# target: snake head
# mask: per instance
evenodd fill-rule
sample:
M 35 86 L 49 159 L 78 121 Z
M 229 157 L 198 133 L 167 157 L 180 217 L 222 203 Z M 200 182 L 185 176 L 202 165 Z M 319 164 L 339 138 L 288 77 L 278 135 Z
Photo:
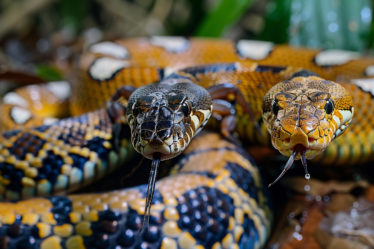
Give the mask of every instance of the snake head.
M 351 122 L 353 114 L 353 100 L 344 87 L 336 83 L 319 78 L 315 76 L 307 77 L 296 77 L 273 86 L 264 97 L 263 108 L 263 119 L 271 136 L 271 140 L 274 147 L 282 154 L 286 156 L 294 155 L 294 159 L 311 159 L 326 149 L 332 140 L 344 132 Z
M 180 154 L 187 146 L 191 142 L 192 137 L 196 135 L 209 119 L 212 109 L 212 101 L 208 92 L 203 88 L 183 79 L 177 82 L 165 80 L 157 84 L 153 84 L 145 86 L 134 91 L 129 100 L 126 112 L 127 118 L 131 131 L 131 139 L 134 149 L 149 159 L 153 159 L 154 155 L 161 155 L 161 160 L 170 159 Z

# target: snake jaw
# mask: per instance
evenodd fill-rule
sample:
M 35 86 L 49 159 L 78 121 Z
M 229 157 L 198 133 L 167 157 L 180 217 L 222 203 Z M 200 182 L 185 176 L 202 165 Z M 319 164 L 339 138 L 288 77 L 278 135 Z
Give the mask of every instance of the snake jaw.
M 162 142 L 160 143 L 152 141 L 151 142 L 144 146 L 143 149 L 142 153 L 145 158 L 153 160 L 155 154 L 158 154 L 159 156 L 161 161 L 167 160 L 172 158 L 180 154 L 182 151 L 178 153 L 173 153 L 171 150 L 170 146 L 165 143 Z
M 295 151 L 299 152 L 303 151 L 306 159 L 312 159 L 325 149 L 330 142 L 332 140 L 327 138 L 316 139 L 312 136 L 310 134 L 306 134 L 300 127 L 297 127 L 295 132 L 291 135 L 287 134 L 286 138 L 280 139 L 276 137 L 272 136 L 272 140 L 273 146 L 279 150 L 284 156 L 289 156 Z M 301 159 L 301 153 L 296 153 L 295 160 Z

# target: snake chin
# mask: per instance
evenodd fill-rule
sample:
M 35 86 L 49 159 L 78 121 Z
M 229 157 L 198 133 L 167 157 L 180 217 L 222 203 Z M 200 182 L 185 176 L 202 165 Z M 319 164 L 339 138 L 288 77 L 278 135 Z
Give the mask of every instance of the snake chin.
M 290 135 L 285 132 L 280 131 L 281 136 L 272 136 L 272 143 L 275 148 L 280 151 L 280 153 L 288 157 L 296 151 L 295 160 L 301 159 L 301 154 L 304 154 L 304 157 L 308 160 L 313 158 L 325 150 L 332 140 L 329 136 L 317 137 L 308 134 L 299 128 L 295 128 L 295 132 Z
M 297 152 L 295 159 L 296 160 L 302 159 L 301 158 L 302 151 L 305 155 L 305 158 L 309 160 L 314 158 L 315 157 L 323 151 L 324 151 L 327 146 L 322 145 L 318 144 L 318 142 L 314 141 L 316 142 L 309 143 L 308 145 L 300 144 L 292 144 L 288 142 L 284 142 L 282 147 L 276 147 L 280 153 L 288 157 L 295 151 Z
M 145 146 L 142 153 L 144 157 L 151 160 L 153 159 L 155 154 L 158 154 L 161 161 L 171 159 L 179 155 L 182 151 L 182 150 L 179 152 L 172 152 L 170 146 L 164 143 L 160 145 L 158 144 L 154 144 L 150 143 Z

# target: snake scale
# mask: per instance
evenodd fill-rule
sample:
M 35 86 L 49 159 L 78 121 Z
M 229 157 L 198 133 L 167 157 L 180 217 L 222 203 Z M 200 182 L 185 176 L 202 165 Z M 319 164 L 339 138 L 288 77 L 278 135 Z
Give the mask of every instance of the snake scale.
M 269 42 L 242 40 L 234 42 L 224 40 L 190 39 L 179 37 L 153 37 L 103 42 L 92 46 L 81 56 L 76 77 L 71 88 L 65 83 L 52 82 L 45 85 L 28 86 L 6 94 L 0 107 L 4 115 L 0 121 L 3 132 L 0 145 L 0 197 L 4 200 L 0 204 L 0 248 L 246 248 L 261 248 L 269 236 L 272 218 L 268 197 L 256 165 L 238 144 L 238 140 L 266 144 L 271 140 L 277 148 L 277 142 L 266 133 L 267 127 L 261 118 L 262 112 L 284 115 L 294 100 L 299 108 L 296 127 L 311 127 L 298 124 L 305 119 L 298 99 L 286 94 L 274 94 L 276 99 L 263 103 L 265 94 L 277 83 L 286 80 L 287 84 L 299 84 L 299 89 L 314 106 L 322 107 L 322 113 L 313 109 L 318 117 L 327 116 L 335 130 L 314 128 L 324 140 L 338 136 L 349 124 L 346 111 L 350 113 L 354 110 L 349 96 L 343 101 L 336 99 L 327 87 L 324 93 L 304 94 L 302 81 L 316 89 L 316 85 L 326 86 L 333 83 L 327 80 L 338 81 L 352 97 L 355 112 L 351 127 L 341 136 L 332 141 L 327 148 L 313 159 L 328 165 L 345 165 L 363 163 L 374 159 L 373 83 L 369 77 L 374 75 L 374 58 L 363 58 L 355 52 L 332 50 L 323 51 L 275 45 Z M 147 194 L 146 185 L 100 193 L 61 195 L 87 185 L 120 167 L 134 168 L 130 160 L 135 154 L 130 141 L 139 141 L 139 137 L 167 137 L 171 109 L 173 113 L 173 124 L 178 123 L 178 131 L 173 131 L 175 138 L 167 150 L 180 149 L 181 156 L 173 160 L 171 174 L 156 182 L 148 229 L 141 230 Z M 207 120 L 212 106 L 198 103 L 201 92 L 192 92 L 188 99 L 195 99 L 191 102 L 171 96 L 168 102 L 179 101 L 174 107 L 165 108 L 155 89 L 148 91 L 154 98 L 141 99 L 143 105 L 136 109 L 136 115 L 143 113 L 143 122 L 149 110 L 157 110 L 157 124 L 151 120 L 140 125 L 145 132 L 130 137 L 127 121 L 133 126 L 137 116 L 128 118 L 128 90 L 160 81 L 171 88 L 181 82 L 194 84 L 208 90 L 212 97 L 213 117 L 221 121 L 221 134 L 204 132 L 192 139 Z M 279 150 L 288 157 L 294 151 L 301 152 L 293 158 L 312 158 L 301 144 L 316 141 L 321 138 L 316 135 L 303 142 L 300 135 L 285 141 L 298 144 L 292 151 Z M 75 116 L 58 120 L 47 116 L 63 116 L 69 112 Z M 188 139 L 179 140 L 181 133 L 188 134 Z M 280 122 L 283 129 L 287 130 L 288 125 Z M 189 87 L 185 85 L 177 90 L 183 91 Z M 66 105 L 68 97 L 70 102 L 69 111 Z M 189 122 L 180 125 L 182 118 Z M 142 141 L 139 150 L 146 144 Z

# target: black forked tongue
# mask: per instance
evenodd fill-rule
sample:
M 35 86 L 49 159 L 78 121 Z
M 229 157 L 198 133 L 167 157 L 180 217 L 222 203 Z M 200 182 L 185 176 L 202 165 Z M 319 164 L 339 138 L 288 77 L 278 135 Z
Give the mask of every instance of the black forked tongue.
M 307 162 L 305 156 L 305 150 L 299 151 L 296 149 L 295 149 L 289 158 L 283 170 L 279 176 L 271 183 L 267 186 L 270 187 L 280 180 L 284 175 L 291 167 L 292 166 L 294 161 L 297 154 L 297 153 L 301 153 L 301 161 L 304 168 L 305 174 L 305 179 L 309 180 L 310 178 L 310 174 L 308 173 L 307 166 Z
M 154 194 L 156 179 L 157 176 L 159 163 L 160 163 L 161 155 L 160 153 L 154 153 L 153 156 L 150 174 L 149 176 L 147 189 L 146 198 L 146 202 L 144 211 L 144 215 L 142 227 L 140 231 L 140 233 L 141 233 L 147 229 L 148 229 L 149 225 L 150 214 L 153 196 Z

